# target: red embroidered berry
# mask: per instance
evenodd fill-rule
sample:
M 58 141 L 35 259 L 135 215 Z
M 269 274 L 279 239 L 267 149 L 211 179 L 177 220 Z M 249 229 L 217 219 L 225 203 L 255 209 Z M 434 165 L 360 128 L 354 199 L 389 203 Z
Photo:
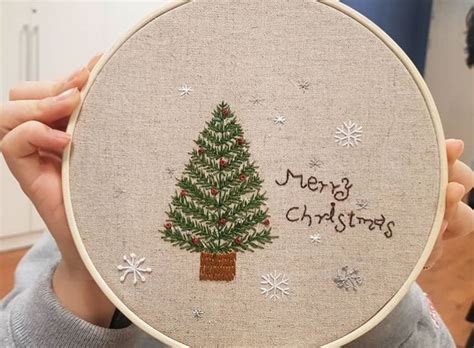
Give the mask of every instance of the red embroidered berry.
M 180 196 L 183 197 L 187 196 L 188 193 L 187 190 L 183 190 L 180 192 Z
M 200 238 L 199 238 L 195 236 L 194 235 L 191 239 L 193 244 L 198 245 L 200 244 Z
M 230 115 L 230 111 L 228 107 L 226 107 L 222 109 L 222 113 L 223 117 L 224 118 L 228 117 Z
M 242 173 L 239 177 L 240 181 L 243 182 L 247 179 L 247 178 L 248 177 L 243 174 Z
M 218 191 L 214 186 L 212 189 L 211 187 L 211 194 L 214 196 L 218 195 L 219 192 Z
M 240 138 L 236 138 L 238 139 L 236 140 L 238 145 L 242 145 L 245 144 L 245 139 L 241 137 L 238 137 Z
M 224 226 L 227 222 L 228 221 L 224 218 L 220 218 L 222 219 L 219 219 L 218 224 L 222 226 Z
M 269 219 L 265 219 L 262 223 L 266 226 L 269 226 L 270 224 L 270 220 Z
M 241 240 L 238 236 L 236 239 L 235 237 L 234 243 L 240 245 L 241 244 Z
M 169 222 L 164 224 L 165 229 L 169 229 L 168 230 L 172 228 L 172 224 Z
M 199 155 L 200 155 L 204 154 L 205 150 L 204 148 L 200 147 L 199 147 L 197 151 Z
M 221 168 L 226 167 L 224 166 L 228 163 L 223 159 L 220 159 L 219 161 L 219 165 Z

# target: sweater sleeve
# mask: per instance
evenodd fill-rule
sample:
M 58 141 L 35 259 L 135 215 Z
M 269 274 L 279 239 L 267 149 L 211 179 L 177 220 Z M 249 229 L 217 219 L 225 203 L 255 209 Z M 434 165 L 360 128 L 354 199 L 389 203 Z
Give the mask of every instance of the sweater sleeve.
M 412 286 L 407 294 L 388 316 L 374 328 L 354 341 L 343 347 L 351 348 L 387 347 L 414 348 L 422 347 L 443 348 L 455 348 L 456 346 L 447 328 L 439 315 L 434 308 L 430 300 L 415 282 Z
M 11 293 L 0 303 L 0 336 L 3 347 L 113 347 L 132 346 L 137 337 L 137 329 L 132 325 L 123 329 L 110 329 L 97 326 L 78 318 L 64 308 L 59 302 L 53 290 L 51 281 L 54 270 L 60 257 L 53 239 L 48 232 L 25 256 L 17 267 L 15 286 Z

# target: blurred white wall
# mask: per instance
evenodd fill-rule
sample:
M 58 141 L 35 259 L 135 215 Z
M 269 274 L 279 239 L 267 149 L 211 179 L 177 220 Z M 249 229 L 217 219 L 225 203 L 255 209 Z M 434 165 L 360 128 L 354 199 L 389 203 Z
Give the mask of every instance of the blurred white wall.
M 432 19 L 431 23 L 425 72 L 425 78 L 432 93 L 440 114 L 445 132 L 446 138 L 458 138 L 465 141 L 465 152 L 462 159 L 474 169 L 474 68 L 469 69 L 466 64 L 466 55 L 465 51 L 466 43 L 466 29 L 465 20 L 470 7 L 474 5 L 474 0 L 433 0 Z

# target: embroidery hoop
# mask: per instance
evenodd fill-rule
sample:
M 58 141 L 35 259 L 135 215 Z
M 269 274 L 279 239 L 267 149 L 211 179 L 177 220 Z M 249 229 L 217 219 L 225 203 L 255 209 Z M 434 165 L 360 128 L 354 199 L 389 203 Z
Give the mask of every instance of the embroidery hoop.
M 430 254 L 435 244 L 442 221 L 444 210 L 444 199 L 447 183 L 447 164 L 446 153 L 442 150 L 444 142 L 444 136 L 438 113 L 432 97 L 420 74 L 406 55 L 395 42 L 373 23 L 347 6 L 336 1 L 326 0 L 319 0 L 319 3 L 323 4 L 352 18 L 371 32 L 388 47 L 403 64 L 412 77 L 424 99 L 431 116 L 437 139 L 440 159 L 440 179 L 439 196 L 436 217 L 433 223 L 430 235 L 423 252 L 408 278 L 396 293 L 379 312 L 358 328 L 344 336 L 324 346 L 329 347 L 340 346 L 348 343 L 359 337 L 374 327 L 384 319 L 402 299 L 422 269 Z M 62 179 L 64 200 L 67 217 L 76 246 L 85 265 L 100 288 L 119 310 L 141 329 L 165 343 L 174 346 L 186 346 L 163 334 L 143 321 L 140 317 L 127 307 L 117 295 L 113 292 L 97 270 L 86 249 L 77 227 L 71 200 L 69 168 L 70 168 L 71 146 L 68 146 L 64 154 L 62 169 Z M 188 0 L 176 0 L 168 3 L 142 21 L 118 41 L 100 60 L 91 75 L 87 85 L 81 93 L 84 101 L 99 73 L 118 49 L 136 32 L 158 17 L 192 1 Z M 82 103 L 72 114 L 67 131 L 72 136 L 82 107 Z

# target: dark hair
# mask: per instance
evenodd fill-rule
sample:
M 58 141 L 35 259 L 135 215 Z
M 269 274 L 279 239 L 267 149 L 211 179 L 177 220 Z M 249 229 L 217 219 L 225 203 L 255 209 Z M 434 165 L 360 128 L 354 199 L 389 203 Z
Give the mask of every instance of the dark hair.
M 467 65 L 471 68 L 474 64 L 474 5 L 469 11 L 466 17 L 466 21 L 467 31 L 466 40 L 467 48 L 466 46 L 467 57 L 466 61 Z

